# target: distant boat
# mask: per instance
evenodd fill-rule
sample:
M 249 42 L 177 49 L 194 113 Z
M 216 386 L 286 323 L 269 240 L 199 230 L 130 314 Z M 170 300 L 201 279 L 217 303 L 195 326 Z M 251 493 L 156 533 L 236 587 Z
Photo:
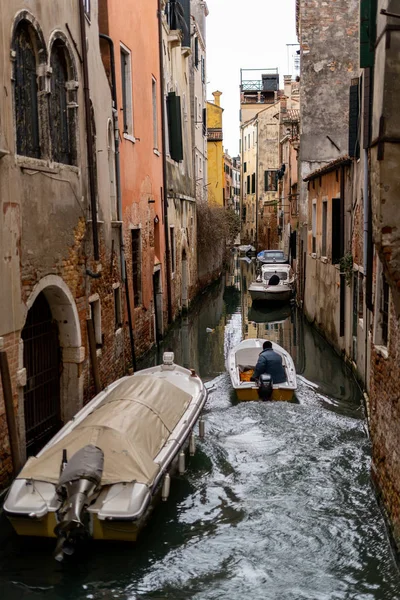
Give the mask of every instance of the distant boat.
M 289 265 L 285 264 L 263 264 L 261 267 L 261 272 L 253 283 L 249 286 L 248 290 L 253 302 L 277 302 L 284 303 L 289 301 L 294 292 L 294 287 L 295 279 L 293 271 Z
M 262 351 L 263 347 L 264 339 L 249 339 L 243 341 L 232 349 L 229 353 L 227 362 L 227 366 L 233 387 L 239 400 L 260 400 L 260 386 L 255 382 L 250 380 L 258 360 L 259 355 Z M 297 388 L 295 366 L 292 358 L 288 352 L 276 343 L 272 342 L 272 349 L 282 356 L 282 363 L 286 374 L 287 382 L 275 384 L 272 380 L 272 393 L 271 400 L 291 401 L 293 398 L 294 393 Z
M 281 264 L 288 263 L 288 256 L 281 250 L 262 250 L 257 255 L 257 259 L 260 263 L 267 264 Z
M 135 541 L 157 499 L 161 496 L 165 499 L 169 496 L 170 475 L 178 469 L 182 474 L 185 469 L 185 450 L 188 446 L 192 455 L 195 447 L 194 428 L 200 417 L 207 398 L 207 392 L 201 380 L 193 371 L 174 364 L 173 352 L 164 354 L 163 364 L 143 370 L 114 382 L 92 400 L 69 422 L 57 434 L 36 457 L 30 458 L 12 485 L 4 504 L 4 511 L 19 535 L 50 537 L 57 538 L 56 556 L 60 561 L 64 554 L 70 554 L 83 537 L 105 540 Z M 200 420 L 200 430 L 204 433 L 204 422 Z
M 256 250 L 254 246 L 250 245 L 240 245 L 238 248 L 238 250 L 240 255 L 248 255 L 246 256 L 254 255 L 256 254 Z

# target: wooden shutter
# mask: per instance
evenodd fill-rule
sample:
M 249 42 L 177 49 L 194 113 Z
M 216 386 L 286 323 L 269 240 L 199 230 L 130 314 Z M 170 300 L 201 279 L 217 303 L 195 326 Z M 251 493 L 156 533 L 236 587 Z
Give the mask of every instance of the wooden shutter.
M 373 67 L 374 63 L 376 32 L 377 8 L 377 0 L 360 0 L 360 68 Z
M 169 92 L 167 99 L 167 112 L 168 118 L 169 140 L 169 149 L 171 158 L 177 162 L 182 161 L 183 159 L 183 148 L 182 129 L 181 106 L 181 101 L 180 96 L 177 96 L 175 92 Z
M 340 198 L 332 198 L 332 264 L 338 264 L 340 260 L 341 256 L 341 245 L 340 241 L 341 239 L 339 234 L 340 230 L 341 224 Z
M 359 99 L 359 89 L 360 91 L 359 83 L 350 86 L 349 113 L 349 138 L 348 136 L 349 143 L 348 152 L 351 157 L 359 158 L 360 154 L 359 133 L 359 110 L 360 106 Z
M 370 143 L 371 121 L 371 105 L 372 101 L 371 76 L 371 68 L 365 68 L 363 75 L 363 110 L 362 121 L 363 125 L 362 130 L 363 138 L 362 143 L 363 149 L 368 148 Z
M 256 191 L 256 180 L 255 173 L 253 173 L 252 176 L 252 193 L 254 194 Z
M 268 173 L 268 171 L 264 171 L 264 191 L 269 191 L 268 178 L 269 171 Z

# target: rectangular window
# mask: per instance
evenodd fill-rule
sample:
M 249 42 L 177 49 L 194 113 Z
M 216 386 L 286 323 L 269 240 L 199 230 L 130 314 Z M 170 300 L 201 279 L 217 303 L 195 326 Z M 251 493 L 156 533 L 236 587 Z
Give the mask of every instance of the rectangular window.
M 194 39 L 194 57 L 195 67 L 197 68 L 199 64 L 199 46 L 198 39 L 196 36 Z
M 203 56 L 201 58 L 201 75 L 202 83 L 205 84 L 205 60 Z
M 254 172 L 252 175 L 252 193 L 254 194 L 256 191 L 256 177 Z
M 141 305 L 142 301 L 142 284 L 141 261 L 141 229 L 131 229 L 132 253 L 132 277 L 134 300 L 134 306 L 136 307 Z
M 90 314 L 93 325 L 95 337 L 96 345 L 97 348 L 101 348 L 102 344 L 102 333 L 101 312 L 100 299 L 98 298 L 96 293 L 92 300 L 89 297 Z
M 250 192 L 250 175 L 248 175 L 247 178 L 247 188 L 246 188 L 248 195 Z
M 364 277 L 363 273 L 359 272 L 358 293 L 358 317 L 359 319 L 363 319 L 364 315 Z
M 327 255 L 327 203 L 325 200 L 322 205 L 322 246 L 321 250 L 322 256 L 326 257 Z
M 360 117 L 360 108 L 359 93 L 360 87 L 357 79 L 357 83 L 350 86 L 349 109 L 349 121 L 348 144 L 348 153 L 350 157 L 360 158 L 360 137 L 359 133 Z
M 122 314 L 121 293 L 120 284 L 113 284 L 114 300 L 114 329 L 117 330 L 122 327 Z
M 381 329 L 382 345 L 387 346 L 388 344 L 389 315 L 389 286 L 382 271 L 381 303 Z
M 248 134 L 248 138 L 247 142 L 248 146 L 248 149 L 250 149 L 250 134 Z
M 264 171 L 264 191 L 277 191 L 277 181 L 276 170 L 266 170 L 268 171 Z
M 168 132 L 169 134 L 169 150 L 171 158 L 177 162 L 183 161 L 183 148 L 182 125 L 181 104 L 181 100 L 180 96 L 177 96 L 175 92 L 169 92 L 167 99 Z
M 341 228 L 341 213 L 340 198 L 332 198 L 332 235 L 331 239 L 332 247 L 332 264 L 337 264 L 340 262 L 341 254 L 341 238 L 340 234 Z
M 207 134 L 207 117 L 206 108 L 203 108 L 202 111 L 202 118 L 203 136 L 206 136 Z
M 194 105 L 194 110 L 195 112 L 194 117 L 196 128 L 199 120 L 198 107 L 198 99 L 196 95 L 195 97 Z
M 121 46 L 120 52 L 121 68 L 122 94 L 123 127 L 123 131 L 125 134 L 133 136 L 133 119 L 132 96 L 132 79 L 131 56 L 129 50 Z
M 316 254 L 316 204 L 315 201 L 312 205 L 312 253 Z
M 153 145 L 154 149 L 158 149 L 158 125 L 157 102 L 157 84 L 156 80 L 152 77 L 152 99 L 153 121 Z
M 247 136 L 244 136 L 244 151 L 246 151 L 247 147 Z
M 170 226 L 170 243 L 171 263 L 171 268 L 172 274 L 175 273 L 176 267 L 176 260 L 175 241 L 175 237 L 174 226 Z
M 247 163 L 245 162 L 244 161 L 243 168 L 244 173 L 248 172 L 247 171 Z

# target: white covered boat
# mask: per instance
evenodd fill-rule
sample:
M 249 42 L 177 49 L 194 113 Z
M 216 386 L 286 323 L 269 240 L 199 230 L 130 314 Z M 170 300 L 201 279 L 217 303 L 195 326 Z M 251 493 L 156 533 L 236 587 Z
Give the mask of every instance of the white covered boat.
M 227 362 L 227 366 L 233 387 L 239 400 L 260 400 L 260 387 L 256 382 L 251 380 L 259 355 L 263 349 L 263 343 L 267 340 L 261 339 L 248 339 L 243 341 L 229 351 Z M 286 376 L 286 382 L 275 384 L 272 380 L 272 390 L 269 399 L 274 400 L 289 401 L 293 399 L 294 393 L 297 388 L 296 372 L 293 360 L 289 353 L 278 344 L 272 342 L 272 349 L 280 355 L 282 359 L 282 363 Z
M 249 286 L 248 290 L 253 302 L 267 301 L 268 302 L 287 302 L 292 296 L 294 292 L 295 277 L 292 269 L 290 265 L 284 264 L 275 265 L 271 264 L 262 264 L 260 273 L 255 281 Z
M 67 423 L 36 457 L 30 458 L 12 485 L 4 505 L 4 510 L 18 534 L 58 538 L 56 557 L 61 559 L 64 553 L 69 553 L 82 535 L 98 539 L 135 541 L 157 497 L 161 494 L 165 500 L 169 493 L 170 473 L 177 469 L 183 473 L 185 458 L 184 449 L 188 446 L 193 454 L 195 443 L 193 430 L 200 417 L 207 398 L 207 392 L 201 380 L 194 372 L 174 364 L 174 353 L 165 353 L 163 365 L 143 370 L 114 382 L 87 404 L 71 421 Z M 204 423 L 200 419 L 200 434 L 204 433 Z

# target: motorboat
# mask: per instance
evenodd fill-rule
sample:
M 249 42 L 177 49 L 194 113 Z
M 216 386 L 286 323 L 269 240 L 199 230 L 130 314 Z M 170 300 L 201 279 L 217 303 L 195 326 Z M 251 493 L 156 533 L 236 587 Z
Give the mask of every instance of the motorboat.
M 280 355 L 282 359 L 282 364 L 286 374 L 286 382 L 275 384 L 267 374 L 265 385 L 260 376 L 260 382 L 251 381 L 259 356 L 263 349 L 263 343 L 267 340 L 257 338 L 244 340 L 232 349 L 229 353 L 227 361 L 227 366 L 233 387 L 240 401 L 266 399 L 282 401 L 291 401 L 297 388 L 295 366 L 292 358 L 288 352 L 276 343 L 272 342 L 272 349 Z M 263 395 L 263 386 L 270 386 L 269 394 Z
M 60 560 L 72 552 L 81 539 L 86 537 L 100 540 L 135 541 L 157 500 L 168 498 L 171 482 L 170 477 L 175 471 L 184 472 L 187 447 L 192 455 L 195 450 L 195 425 L 199 422 L 200 438 L 204 433 L 204 422 L 201 417 L 208 393 L 196 372 L 175 364 L 173 352 L 166 352 L 161 365 L 139 371 L 131 376 L 123 377 L 110 385 L 93 399 L 68 422 L 36 456 L 29 459 L 11 486 L 4 504 L 5 513 L 19 535 L 49 537 L 57 538 L 55 557 Z
M 249 322 L 253 322 L 259 324 L 283 323 L 291 314 L 292 309 L 290 303 L 283 304 L 279 304 L 271 306 L 265 303 L 257 303 L 251 306 L 248 312 L 248 318 Z
M 269 264 L 263 264 L 256 280 L 249 286 L 248 290 L 253 302 L 258 302 L 263 301 L 284 303 L 289 301 L 294 292 L 295 277 L 292 268 L 286 264 L 273 265 Z
M 265 264 L 283 264 L 288 263 L 288 256 L 281 250 L 262 250 L 257 255 L 257 259 L 260 263 Z
M 256 249 L 254 246 L 250 245 L 240 245 L 238 248 L 239 254 L 243 256 L 251 256 L 256 254 Z

